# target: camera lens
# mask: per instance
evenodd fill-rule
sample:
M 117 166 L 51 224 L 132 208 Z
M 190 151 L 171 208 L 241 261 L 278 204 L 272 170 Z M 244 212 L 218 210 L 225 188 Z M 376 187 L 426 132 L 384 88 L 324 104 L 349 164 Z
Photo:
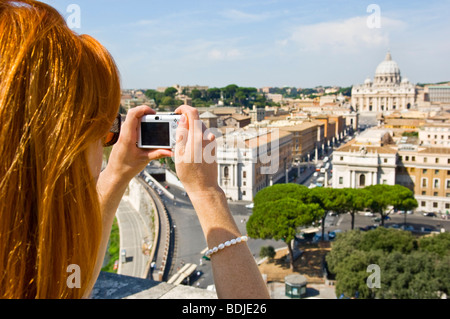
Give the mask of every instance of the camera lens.
M 160 118 L 159 117 L 155 117 L 155 120 L 159 120 Z

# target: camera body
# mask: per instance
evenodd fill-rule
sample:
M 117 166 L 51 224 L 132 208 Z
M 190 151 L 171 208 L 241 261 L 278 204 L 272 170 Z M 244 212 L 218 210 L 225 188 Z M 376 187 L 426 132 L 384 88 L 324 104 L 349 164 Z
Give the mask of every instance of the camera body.
M 171 113 L 167 114 L 146 115 L 141 120 L 138 137 L 138 147 L 144 149 L 175 149 L 176 141 L 176 132 L 181 115 Z

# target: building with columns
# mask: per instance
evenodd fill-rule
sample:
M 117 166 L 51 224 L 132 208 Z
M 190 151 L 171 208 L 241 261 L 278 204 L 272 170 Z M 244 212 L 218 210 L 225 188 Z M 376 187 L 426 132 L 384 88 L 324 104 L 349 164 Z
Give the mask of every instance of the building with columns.
M 376 70 L 374 80 L 367 78 L 364 84 L 354 86 L 352 90 L 352 107 L 357 111 L 361 113 L 370 112 L 377 113 L 381 112 L 383 113 L 392 111 L 409 109 L 414 106 L 416 95 L 415 85 L 409 82 L 408 78 L 402 78 L 398 64 L 393 60 L 389 51 L 384 61 L 379 64 Z
M 393 142 L 391 135 L 387 130 L 368 130 L 350 142 L 336 150 L 333 154 L 333 179 L 332 184 L 334 188 L 362 188 L 372 185 L 383 184 L 394 185 L 396 176 L 397 152 L 392 146 Z
M 288 132 L 275 128 L 269 129 L 240 129 L 228 132 L 226 135 L 217 138 L 218 183 L 225 193 L 227 198 L 234 201 L 244 200 L 245 201 L 252 201 L 257 192 L 280 181 L 287 182 L 287 173 L 292 164 L 292 134 Z

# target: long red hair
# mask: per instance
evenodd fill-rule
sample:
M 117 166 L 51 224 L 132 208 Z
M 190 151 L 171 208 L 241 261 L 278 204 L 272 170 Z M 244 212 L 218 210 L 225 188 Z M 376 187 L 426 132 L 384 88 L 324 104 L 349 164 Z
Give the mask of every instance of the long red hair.
M 68 28 L 63 18 L 55 9 L 41 2 L 29 0 L 1 0 L 0 5 L 0 298 L 80 298 L 86 295 L 86 290 L 91 282 L 102 231 L 101 215 L 95 180 L 90 171 L 87 158 L 87 147 L 106 135 L 117 114 L 120 102 L 120 82 L 116 65 L 107 50 L 91 37 L 76 34 Z M 79 265 L 82 289 L 67 287 L 68 265 Z

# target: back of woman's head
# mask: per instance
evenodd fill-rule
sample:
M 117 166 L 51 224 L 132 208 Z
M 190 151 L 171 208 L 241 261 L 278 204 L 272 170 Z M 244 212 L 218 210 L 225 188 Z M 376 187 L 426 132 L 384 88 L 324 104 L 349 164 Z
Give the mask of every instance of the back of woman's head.
M 89 168 L 87 156 L 88 146 L 99 140 L 107 133 L 117 114 L 120 101 L 120 87 L 117 69 L 113 60 L 105 49 L 91 37 L 77 35 L 69 29 L 60 14 L 48 5 L 33 0 L 1 0 L 0 5 L 0 251 L 0 298 L 78 298 L 84 295 L 92 277 L 101 234 L 101 219 L 95 181 Z M 66 284 L 70 274 L 68 265 L 79 265 L 81 289 L 71 288 Z

